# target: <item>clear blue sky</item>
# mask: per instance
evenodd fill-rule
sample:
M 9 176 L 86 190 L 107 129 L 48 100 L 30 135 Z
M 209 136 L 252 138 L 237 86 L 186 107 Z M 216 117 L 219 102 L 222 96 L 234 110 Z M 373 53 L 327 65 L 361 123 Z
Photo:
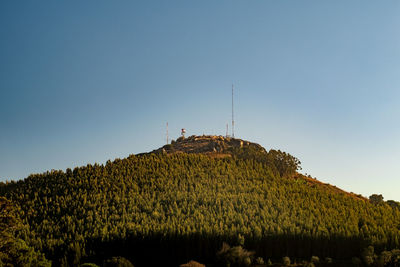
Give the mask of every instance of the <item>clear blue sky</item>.
M 52 169 L 62 169 L 119 158 L 157 148 L 165 144 L 165 123 L 169 122 L 171 136 L 177 138 L 183 126 L 190 134 L 225 134 L 225 124 L 230 121 L 230 91 L 232 82 L 236 87 L 236 136 L 259 143 L 268 149 L 273 148 L 284 150 L 296 156 L 302 161 L 303 171 L 323 181 L 366 196 L 380 192 L 385 198 L 400 201 L 400 122 L 400 1 L 136 1 L 0 1 L 0 180 L 21 179 L 32 173 L 39 173 Z

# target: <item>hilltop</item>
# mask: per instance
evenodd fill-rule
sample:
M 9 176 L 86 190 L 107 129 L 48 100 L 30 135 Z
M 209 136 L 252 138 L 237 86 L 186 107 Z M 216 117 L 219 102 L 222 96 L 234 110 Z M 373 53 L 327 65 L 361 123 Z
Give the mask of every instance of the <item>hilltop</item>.
M 209 135 L 197 136 L 193 135 L 187 138 L 183 137 L 179 137 L 176 141 L 171 141 L 173 142 L 151 152 L 154 153 L 164 153 L 168 154 L 175 153 L 202 153 L 210 155 L 215 155 L 220 154 L 228 156 L 232 154 L 239 149 L 252 151 L 260 153 L 266 153 L 267 152 L 261 145 L 240 139 L 233 138 L 229 137 Z
M 154 151 L 108 162 L 104 165 L 94 164 L 70 169 L 31 175 L 22 181 L 5 183 L 0 183 L 0 197 L 23 227 L 17 232 L 12 229 L 8 231 L 15 255 L 24 255 L 23 251 L 29 250 L 31 255 L 44 266 L 48 265 L 41 253 L 56 266 L 78 266 L 83 263 L 92 262 L 102 266 L 113 256 L 123 256 L 136 266 L 176 266 L 192 259 L 204 263 L 208 266 L 238 266 L 245 263 L 231 258 L 230 254 L 239 251 L 246 256 L 246 262 L 255 262 L 255 256 L 279 262 L 285 255 L 298 260 L 309 260 L 311 256 L 330 257 L 341 266 L 353 257 L 363 257 L 365 249 L 371 245 L 380 253 L 400 247 L 400 207 L 380 201 L 374 203 L 300 174 L 300 161 L 288 153 L 272 149 L 268 151 L 259 145 L 245 140 L 215 136 L 192 136 L 187 138 L 181 138 Z M 12 258 L 4 256 L 4 251 L 0 246 L 0 264 L 12 262 Z M 243 247 L 256 253 L 245 253 Z M 368 257 L 378 260 L 371 252 Z M 24 258 L 25 265 L 29 265 L 28 259 Z M 224 242 L 234 246 L 230 248 Z

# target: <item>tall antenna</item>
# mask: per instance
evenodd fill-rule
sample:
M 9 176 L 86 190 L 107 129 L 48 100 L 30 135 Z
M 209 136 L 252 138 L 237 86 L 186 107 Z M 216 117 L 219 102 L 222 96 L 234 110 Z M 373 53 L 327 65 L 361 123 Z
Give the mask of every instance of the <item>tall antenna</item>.
M 168 145 L 169 141 L 168 128 L 168 121 L 166 124 L 166 142 Z
M 227 138 L 229 133 L 228 132 L 228 126 L 229 124 L 227 122 L 226 127 L 226 136 Z
M 234 86 L 232 83 L 232 136 L 234 139 Z

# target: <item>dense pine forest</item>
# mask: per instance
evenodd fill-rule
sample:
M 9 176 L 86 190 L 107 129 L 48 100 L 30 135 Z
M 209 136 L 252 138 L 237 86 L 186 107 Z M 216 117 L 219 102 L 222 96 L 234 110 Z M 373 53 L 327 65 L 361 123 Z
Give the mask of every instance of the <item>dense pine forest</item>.
M 265 151 L 262 147 L 237 142 L 233 145 L 227 144 L 224 140 L 213 143 L 212 153 L 188 153 L 173 151 L 183 140 L 179 140 L 154 153 L 136 155 L 110 161 L 103 165 L 96 164 L 63 171 L 54 170 L 41 174 L 34 174 L 21 181 L 0 183 L 1 229 L 0 254 L 1 266 L 80 266 L 104 265 L 114 257 L 120 257 L 136 266 L 175 266 L 193 260 L 209 266 L 244 266 L 280 263 L 285 264 L 307 261 L 311 264 L 320 265 L 330 264 L 340 266 L 347 264 L 400 266 L 400 204 L 393 201 L 386 202 L 377 194 L 368 199 L 345 192 L 298 173 L 301 162 L 289 154 L 278 150 Z

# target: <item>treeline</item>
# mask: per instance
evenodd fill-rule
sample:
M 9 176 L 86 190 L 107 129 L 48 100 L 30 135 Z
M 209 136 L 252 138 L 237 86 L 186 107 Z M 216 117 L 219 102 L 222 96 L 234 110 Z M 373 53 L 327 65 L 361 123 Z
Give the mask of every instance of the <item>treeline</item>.
M 12 201 L 19 219 L 28 229 L 21 238 L 36 251 L 42 251 L 55 266 L 76 266 L 85 262 L 100 263 L 111 256 L 123 256 L 137 266 L 148 266 L 158 264 L 165 266 L 175 266 L 193 259 L 203 263 L 216 262 L 216 253 L 224 242 L 234 245 L 241 245 L 261 256 L 273 259 L 289 255 L 294 258 L 309 258 L 313 255 L 338 259 L 350 259 L 361 254 L 366 247 L 373 245 L 378 252 L 400 247 L 400 210 L 392 207 L 385 202 L 378 205 L 337 192 L 302 179 L 292 179 L 301 162 L 289 154 L 279 151 L 271 151 L 255 157 L 251 153 L 243 154 L 238 153 L 232 158 L 217 159 L 198 154 L 178 154 L 174 155 L 148 154 L 109 161 L 104 165 L 97 164 L 63 171 L 54 171 L 30 176 L 23 181 L 4 183 L 0 185 L 0 195 Z

